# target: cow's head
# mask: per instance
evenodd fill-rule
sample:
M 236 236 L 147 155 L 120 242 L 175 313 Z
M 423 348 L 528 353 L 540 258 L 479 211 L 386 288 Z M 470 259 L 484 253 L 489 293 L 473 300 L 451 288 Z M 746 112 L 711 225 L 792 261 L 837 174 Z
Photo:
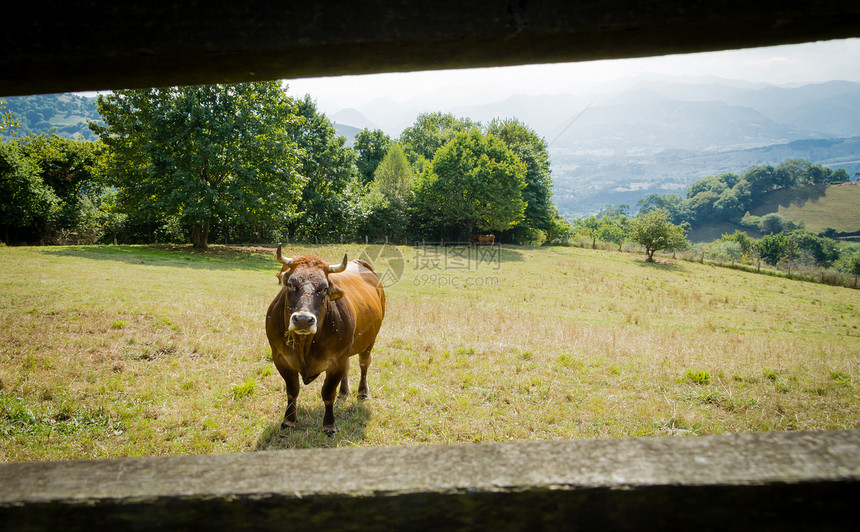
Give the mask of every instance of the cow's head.
M 326 263 L 316 257 L 302 256 L 293 259 L 283 257 L 280 244 L 276 252 L 276 258 L 283 265 L 281 270 L 277 275 L 280 283 L 285 287 L 287 309 L 284 310 L 290 314 L 288 322 L 288 331 L 300 335 L 314 335 L 325 317 L 328 302 L 342 298 L 343 292 L 329 281 L 329 274 L 342 272 L 346 269 L 348 261 L 347 253 L 344 254 L 342 263 L 334 265 Z

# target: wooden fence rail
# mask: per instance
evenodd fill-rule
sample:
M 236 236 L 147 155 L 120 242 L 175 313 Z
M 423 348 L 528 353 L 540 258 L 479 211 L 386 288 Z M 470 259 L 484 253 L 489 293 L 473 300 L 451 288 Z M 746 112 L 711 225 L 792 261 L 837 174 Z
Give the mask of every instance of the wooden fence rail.
M 485 529 L 490 530 L 641 530 L 645 529 L 704 530 L 856 530 L 860 525 L 860 431 L 771 433 L 699 437 L 529 442 L 473 445 L 293 450 L 222 455 L 144 458 L 91 461 L 15 463 L 0 465 L 0 530 L 395 530 Z

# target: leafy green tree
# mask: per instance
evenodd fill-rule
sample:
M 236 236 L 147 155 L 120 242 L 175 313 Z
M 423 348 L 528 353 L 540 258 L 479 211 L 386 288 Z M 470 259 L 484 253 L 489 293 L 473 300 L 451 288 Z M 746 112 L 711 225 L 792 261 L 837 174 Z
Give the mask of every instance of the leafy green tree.
M 4 98 L 0 98 L 0 136 L 8 129 L 19 126 L 20 122 L 13 117 L 12 111 L 2 112 L 6 107 L 6 101 Z
M 858 278 L 860 278 L 860 253 L 857 253 L 845 261 L 843 269 L 844 272 L 854 276 L 854 287 L 857 288 Z
M 796 230 L 789 233 L 790 238 L 797 244 L 798 251 L 806 254 L 814 260 L 817 266 L 828 268 L 839 259 L 841 253 L 836 241 L 804 230 Z
M 790 237 L 782 233 L 770 234 L 764 236 L 756 242 L 755 248 L 762 260 L 771 265 L 776 266 L 785 258 L 789 256 L 794 248 L 794 244 Z
M 487 126 L 487 133 L 495 136 L 502 140 L 506 145 L 526 166 L 525 187 L 522 193 L 523 199 L 526 203 L 522 225 L 547 232 L 558 211 L 551 200 L 553 185 L 552 181 L 547 142 L 530 128 L 516 119 L 495 119 Z
M 689 246 L 686 236 L 686 224 L 676 225 L 669 221 L 668 213 L 659 208 L 640 214 L 631 222 L 630 236 L 631 240 L 645 247 L 648 262 L 653 262 L 654 253 L 661 250 L 684 249 Z
M 378 129 L 374 130 L 364 129 L 356 136 L 353 148 L 357 153 L 356 165 L 364 183 L 368 183 L 373 180 L 374 174 L 379 164 L 385 156 L 392 141 L 384 132 Z
M 741 244 L 735 241 L 725 240 L 719 240 L 708 246 L 708 251 L 718 260 L 735 262 L 743 257 L 743 250 Z
M 423 218 L 459 228 L 461 238 L 468 238 L 476 229 L 480 231 L 503 231 L 513 227 L 522 220 L 526 205 L 522 198 L 522 190 L 525 186 L 525 166 L 513 152 L 498 138 L 473 129 L 456 135 L 450 142 L 436 152 L 430 172 L 417 182 L 417 201 Z
M 413 165 L 420 165 L 420 160 L 432 161 L 437 151 L 451 140 L 459 133 L 475 129 L 480 129 L 480 123 L 474 122 L 468 118 L 458 118 L 451 114 L 444 114 L 440 112 L 420 114 L 413 125 L 403 130 L 398 141 L 403 147 L 407 157 Z
M 60 202 L 53 190 L 45 184 L 40 175 L 38 165 L 24 153 L 18 141 L 8 143 L 0 143 L 0 226 L 3 232 L 3 241 L 7 243 L 40 240 L 44 234 L 46 225 L 56 217 L 57 206 Z
M 742 255 L 747 255 L 754 246 L 755 244 L 755 240 L 747 235 L 744 231 L 737 230 L 731 235 L 726 234 L 722 235 L 721 241 L 737 243 L 741 249 Z
M 600 220 L 595 216 L 593 215 L 586 218 L 577 220 L 575 226 L 576 233 L 588 239 L 592 239 L 592 249 L 596 249 L 596 242 L 600 225 Z
M 260 82 L 246 84 L 193 86 L 114 91 L 111 95 L 98 97 L 97 107 L 106 125 L 90 124 L 109 151 L 107 166 L 110 177 L 120 192 L 120 201 L 126 211 L 162 223 L 174 217 L 191 230 L 194 247 L 206 249 L 211 226 L 219 222 L 246 225 L 285 225 L 296 216 L 296 199 L 304 183 L 294 170 L 298 166 L 296 146 L 287 133 L 295 124 L 295 103 L 288 97 L 280 82 Z
M 376 169 L 375 174 L 364 199 L 365 204 L 363 217 L 358 220 L 357 226 L 358 236 L 364 235 L 376 241 L 384 239 L 401 242 L 406 240 L 410 231 L 409 223 L 414 177 L 411 167 L 402 148 L 394 142 Z
M 296 208 L 298 213 L 289 224 L 291 236 L 306 239 L 332 239 L 348 232 L 347 221 L 345 191 L 349 183 L 356 178 L 355 164 L 356 152 L 347 146 L 345 137 L 338 135 L 329 119 L 317 110 L 316 103 L 307 95 L 296 104 L 296 112 L 299 120 L 290 127 L 290 136 L 300 149 L 299 162 L 299 174 L 303 183 L 302 191 Z
M 391 145 L 376 170 L 374 176 L 374 186 L 388 199 L 397 201 L 402 205 L 406 204 L 409 199 L 414 179 L 411 167 L 403 149 L 396 143 Z
M 40 174 L 45 184 L 53 190 L 59 200 L 57 207 L 58 211 L 54 223 L 57 231 L 62 231 L 74 236 L 74 243 L 95 243 L 100 236 L 99 223 L 99 207 L 102 188 L 100 177 L 96 175 L 97 144 L 89 141 L 73 140 L 55 135 L 31 135 L 20 140 L 23 153 L 38 165 Z
M 645 213 L 651 210 L 657 209 L 661 209 L 665 211 L 673 223 L 681 223 L 682 206 L 684 198 L 677 194 L 673 194 L 661 195 L 653 194 L 636 202 L 640 213 Z
M 544 245 L 563 244 L 567 244 L 570 238 L 573 234 L 573 228 L 568 220 L 557 213 L 550 222 L 550 226 L 546 232 L 546 239 Z
M 627 239 L 630 229 L 630 218 L 623 214 L 617 216 L 600 218 L 600 223 L 597 230 L 596 238 L 604 242 L 609 242 L 618 245 L 619 252 L 623 244 Z
M 759 225 L 759 230 L 764 234 L 773 234 L 780 233 L 786 230 L 787 226 L 787 222 L 782 216 L 777 213 L 769 213 L 761 217 Z

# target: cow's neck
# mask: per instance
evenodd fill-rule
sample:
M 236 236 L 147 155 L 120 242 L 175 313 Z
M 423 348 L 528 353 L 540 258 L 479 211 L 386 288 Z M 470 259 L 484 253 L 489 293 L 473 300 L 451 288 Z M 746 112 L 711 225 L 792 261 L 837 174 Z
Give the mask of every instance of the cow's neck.
M 313 341 L 315 335 L 311 334 L 302 335 L 291 332 L 287 332 L 287 342 L 296 352 L 302 360 L 307 360 L 310 356 L 310 352 Z

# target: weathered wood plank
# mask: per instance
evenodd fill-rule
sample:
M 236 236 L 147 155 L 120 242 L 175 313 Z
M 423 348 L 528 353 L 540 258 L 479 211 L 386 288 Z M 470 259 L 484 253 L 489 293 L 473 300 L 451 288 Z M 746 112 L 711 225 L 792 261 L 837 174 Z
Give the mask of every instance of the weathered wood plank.
M 543 0 L 535 3 L 524 0 L 455 0 L 409 1 L 373 0 L 276 2 L 249 0 L 241 2 L 18 2 L 0 36 L 0 96 L 41 93 L 273 79 L 328 75 L 574 61 L 656 55 L 792 43 L 860 36 L 860 3 L 841 0 L 771 0 L 752 2 L 736 0 L 663 0 L 657 3 L 634 0 Z
M 204 528 L 222 530 L 265 529 L 317 530 L 329 526 L 339 530 L 365 529 L 446 528 L 538 529 L 543 528 L 640 530 L 644 528 L 677 527 L 711 530 L 749 529 L 849 529 L 858 527 L 856 501 L 860 500 L 860 431 L 812 433 L 771 433 L 691 438 L 658 438 L 441 446 L 278 451 L 262 453 L 91 461 L 0 464 L 0 530 L 91 529 L 98 527 L 127 527 L 139 530 Z

